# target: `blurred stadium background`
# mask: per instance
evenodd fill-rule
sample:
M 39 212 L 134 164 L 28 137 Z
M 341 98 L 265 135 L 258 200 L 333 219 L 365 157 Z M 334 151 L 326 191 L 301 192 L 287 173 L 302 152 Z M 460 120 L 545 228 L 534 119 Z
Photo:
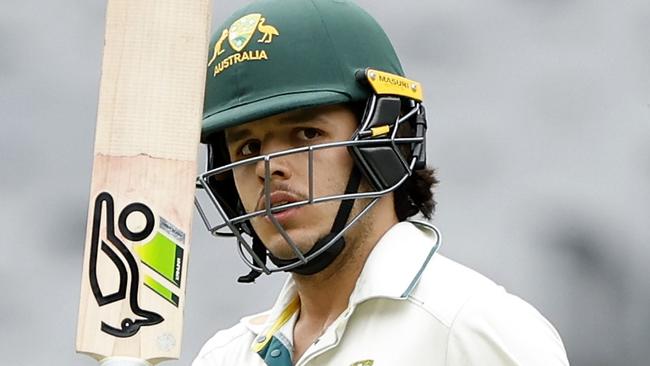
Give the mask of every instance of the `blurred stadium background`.
M 429 117 L 429 163 L 437 168 L 441 183 L 436 193 L 440 205 L 433 221 L 444 233 L 444 254 L 481 272 L 535 305 L 559 329 L 573 365 L 647 365 L 650 358 L 650 277 L 648 273 L 650 249 L 650 3 L 646 0 L 498 0 L 489 2 L 461 0 L 420 1 L 359 0 L 360 4 L 381 22 L 396 47 L 409 76 L 424 83 Z M 0 365 L 93 365 L 97 362 L 73 352 L 103 36 L 105 1 L 37 0 L 3 0 L 0 4 L 0 244 Z M 183 358 L 167 364 L 188 365 L 206 339 L 217 329 L 233 325 L 242 315 L 268 308 L 284 278 L 263 278 L 253 287 L 235 284 L 236 277 L 247 271 L 236 256 L 232 242 L 212 239 L 196 220 L 190 262 Z M 214 26 L 246 1 L 215 1 Z

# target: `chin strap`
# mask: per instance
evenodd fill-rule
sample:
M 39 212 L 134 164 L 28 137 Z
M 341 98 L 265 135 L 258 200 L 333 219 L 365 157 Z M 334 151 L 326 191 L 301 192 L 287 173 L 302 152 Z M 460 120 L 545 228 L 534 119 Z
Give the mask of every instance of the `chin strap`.
M 311 275 L 320 272 L 333 262 L 342 251 L 345 246 L 345 238 L 341 236 L 318 256 L 308 262 L 286 271 L 297 273 L 303 275 Z M 321 249 L 326 245 L 339 233 L 345 228 L 355 201 L 355 199 L 341 200 L 340 205 L 333 224 L 330 233 L 319 239 L 314 245 L 304 256 L 307 257 Z M 268 252 L 257 235 L 254 235 L 253 242 L 253 251 L 261 260 L 265 262 L 268 255 L 272 263 L 279 267 L 288 266 L 299 262 L 299 259 L 281 259 Z M 351 173 L 346 187 L 345 194 L 357 193 L 360 184 L 362 175 L 358 168 L 354 166 Z M 254 269 L 247 274 L 238 278 L 238 282 L 245 283 L 250 283 L 260 276 L 262 271 Z
M 345 245 L 345 239 L 341 235 L 338 240 L 331 244 L 327 249 L 310 261 L 286 271 L 297 273 L 303 275 L 311 275 L 320 272 L 333 262 L 341 252 Z M 319 239 L 314 245 L 304 256 L 307 257 L 324 247 L 339 233 L 343 230 L 348 220 L 355 201 L 354 199 L 350 199 L 341 201 L 338 211 L 331 229 L 330 233 Z M 355 165 L 351 173 L 345 192 L 345 194 L 357 193 L 361 179 L 361 174 Z M 282 259 L 275 257 L 270 251 L 268 254 L 270 260 L 278 267 L 290 265 L 300 261 L 297 259 Z
M 254 253 L 259 257 L 261 261 L 265 263 L 267 256 L 267 252 L 265 247 L 255 233 L 253 236 L 253 241 L 252 248 Z M 248 274 L 240 276 L 237 280 L 237 282 L 242 283 L 253 283 L 263 272 L 260 270 L 255 269 L 251 269 L 251 270 Z

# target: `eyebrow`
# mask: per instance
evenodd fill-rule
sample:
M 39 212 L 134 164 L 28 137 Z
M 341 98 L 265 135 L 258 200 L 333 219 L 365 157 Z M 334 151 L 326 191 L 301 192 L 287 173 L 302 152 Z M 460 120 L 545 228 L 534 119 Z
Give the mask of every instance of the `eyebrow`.
M 320 118 L 318 112 L 311 110 L 300 110 L 291 113 L 280 119 L 277 123 L 280 125 L 289 125 L 307 123 L 311 123 L 319 121 L 323 122 L 327 122 L 327 120 Z M 246 127 L 242 129 L 233 131 L 226 131 L 226 144 L 233 144 L 246 138 L 252 135 L 252 131 Z

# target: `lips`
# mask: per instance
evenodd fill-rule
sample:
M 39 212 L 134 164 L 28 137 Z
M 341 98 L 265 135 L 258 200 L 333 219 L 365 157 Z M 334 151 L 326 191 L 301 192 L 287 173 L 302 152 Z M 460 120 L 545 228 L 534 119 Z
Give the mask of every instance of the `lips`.
M 300 211 L 301 207 L 293 207 L 275 211 L 270 215 L 264 215 L 264 221 L 275 221 L 283 225 L 295 218 L 296 214 Z M 286 191 L 275 191 L 270 195 L 271 207 L 276 207 L 303 200 L 298 196 Z M 258 202 L 257 210 L 266 210 L 265 196 L 262 196 Z
M 298 196 L 286 191 L 275 191 L 270 195 L 271 207 L 276 207 L 282 205 L 291 203 L 296 202 L 302 200 Z M 266 207 L 266 196 L 262 196 L 258 201 L 257 210 L 264 210 Z

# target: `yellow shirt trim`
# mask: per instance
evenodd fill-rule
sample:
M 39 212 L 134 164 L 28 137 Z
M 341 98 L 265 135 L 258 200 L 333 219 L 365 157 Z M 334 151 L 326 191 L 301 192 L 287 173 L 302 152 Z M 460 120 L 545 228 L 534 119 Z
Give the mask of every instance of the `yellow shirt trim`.
M 284 325 L 289 321 L 295 312 L 299 310 L 300 304 L 300 300 L 297 295 L 292 301 L 282 312 L 278 318 L 263 336 L 260 338 L 261 342 L 257 342 L 252 346 L 252 350 L 257 353 L 261 351 L 270 341 L 273 335 Z

